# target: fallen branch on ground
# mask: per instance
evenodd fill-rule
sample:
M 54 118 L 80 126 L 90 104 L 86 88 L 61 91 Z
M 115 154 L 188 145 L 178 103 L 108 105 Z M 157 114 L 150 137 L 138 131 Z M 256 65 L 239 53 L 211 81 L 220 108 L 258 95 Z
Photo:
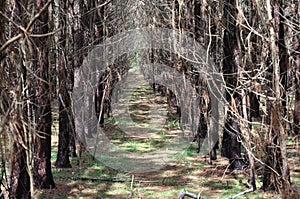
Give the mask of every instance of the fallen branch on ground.
M 184 199 L 185 196 L 196 199 L 202 199 L 200 195 L 200 193 L 197 195 L 189 192 L 185 190 L 182 190 L 179 195 L 178 198 L 179 199 Z M 255 191 L 254 190 L 253 188 L 249 189 L 248 189 L 233 196 L 228 199 L 234 199 L 245 194 Z
M 178 198 L 179 199 L 184 199 L 185 196 L 196 199 L 202 199 L 200 195 L 200 193 L 197 195 L 189 192 L 185 190 L 182 190 L 179 195 Z
M 240 196 L 254 191 L 254 190 L 255 189 L 252 188 L 248 189 L 235 195 L 228 199 L 234 199 Z
M 73 177 L 72 180 L 77 181 L 77 180 L 88 181 L 94 181 L 92 182 L 96 181 L 109 182 L 125 182 L 128 180 L 121 178 L 106 178 L 104 177 L 100 178 L 96 178 L 80 177 Z

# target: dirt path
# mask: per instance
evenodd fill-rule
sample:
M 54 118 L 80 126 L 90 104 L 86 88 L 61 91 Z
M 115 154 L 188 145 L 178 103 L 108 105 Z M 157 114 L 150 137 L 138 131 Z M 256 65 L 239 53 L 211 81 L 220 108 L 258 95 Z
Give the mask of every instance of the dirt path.
M 99 161 L 93 159 L 89 154 L 85 154 L 79 162 L 77 158 L 72 158 L 72 169 L 60 169 L 53 167 L 53 173 L 57 187 L 52 190 L 36 191 L 36 198 L 114 198 L 118 199 L 127 198 L 153 198 L 157 199 L 176 198 L 181 190 L 184 189 L 194 193 L 200 193 L 205 198 L 228 198 L 240 192 L 249 188 L 247 178 L 249 174 L 248 170 L 236 171 L 227 170 L 227 159 L 221 158 L 209 165 L 208 157 L 200 157 L 195 151 L 195 143 L 191 143 L 189 147 L 172 156 L 172 161 L 156 170 L 149 173 L 140 173 L 124 172 L 107 167 Z M 121 149 L 128 152 L 144 154 L 144 158 L 153 151 L 160 150 L 167 142 L 179 134 L 178 118 L 175 114 L 176 110 L 168 107 L 165 98 L 161 97 L 158 93 L 154 93 L 148 84 L 141 84 L 137 87 L 128 88 L 127 92 L 131 94 L 127 101 L 119 104 L 119 109 L 126 107 L 131 121 L 126 120 L 120 116 L 119 120 L 111 118 L 106 118 L 104 130 L 110 141 Z M 295 187 L 300 187 L 300 173 L 299 152 L 295 146 L 289 151 L 294 154 L 291 158 L 291 163 L 292 179 L 295 183 Z M 254 193 L 251 193 L 242 198 L 272 198 L 277 196 L 271 193 L 266 193 L 258 190 Z M 57 151 L 57 136 L 53 137 L 52 162 L 54 163 Z M 123 122 L 127 125 L 125 129 L 130 133 L 124 133 L 123 129 L 118 127 Z M 261 176 L 257 176 L 257 187 L 261 186 L 260 180 Z M 154 119 L 157 123 L 150 123 Z M 159 114 L 153 114 L 153 112 L 159 112 Z

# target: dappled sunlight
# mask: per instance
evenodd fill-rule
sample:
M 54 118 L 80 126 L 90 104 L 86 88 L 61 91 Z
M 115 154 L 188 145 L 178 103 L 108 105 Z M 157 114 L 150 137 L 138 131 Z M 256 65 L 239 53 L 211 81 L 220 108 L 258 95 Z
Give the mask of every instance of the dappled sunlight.
M 188 147 L 179 153 L 172 151 L 164 151 L 161 155 L 161 159 L 167 155 L 171 155 L 172 158 L 168 160 L 164 166 L 158 170 L 145 173 L 121 172 L 108 167 L 96 159 L 95 161 L 90 154 L 83 153 L 80 161 L 76 158 L 71 158 L 72 168 L 68 169 L 61 169 L 53 167 L 53 174 L 57 185 L 57 189 L 49 190 L 36 191 L 37 198 L 49 198 L 55 196 L 55 198 L 107 198 L 176 198 L 181 189 L 185 189 L 195 193 L 200 193 L 205 198 L 227 198 L 250 187 L 247 181 L 249 173 L 248 168 L 241 170 L 232 170 L 228 168 L 228 159 L 220 157 L 210 165 L 209 156 L 200 156 L 196 151 L 196 143 L 191 143 Z M 146 136 L 126 135 L 117 125 L 117 121 L 112 118 L 107 118 L 108 122 L 103 129 L 105 133 L 113 144 L 123 151 L 143 154 L 142 159 L 156 159 L 150 153 L 160 149 L 166 145 L 173 138 L 181 135 L 178 119 L 169 117 L 174 115 L 174 110 L 168 110 L 169 108 L 165 107 L 166 111 L 172 112 L 165 121 L 162 129 L 153 128 L 154 133 L 150 133 Z M 148 113 L 150 104 L 145 104 L 144 100 L 148 98 L 142 94 L 150 88 L 143 86 L 143 92 L 140 91 L 136 98 L 130 102 L 132 105 L 130 110 L 133 120 L 133 125 L 135 129 L 143 128 L 142 124 L 147 124 Z M 300 166 L 294 156 L 300 153 L 293 147 L 294 142 L 291 142 L 289 151 L 291 166 L 291 178 L 295 183 L 296 188 L 300 186 L 299 182 L 300 176 L 299 174 Z M 248 198 L 271 198 L 274 194 L 258 190 L 254 193 L 250 194 Z M 55 161 L 57 150 L 57 135 L 52 138 L 52 162 Z M 157 101 L 164 102 L 163 97 L 156 95 Z M 133 153 L 133 157 L 129 153 L 128 156 L 134 159 L 138 159 Z M 261 182 L 256 183 L 261 187 Z

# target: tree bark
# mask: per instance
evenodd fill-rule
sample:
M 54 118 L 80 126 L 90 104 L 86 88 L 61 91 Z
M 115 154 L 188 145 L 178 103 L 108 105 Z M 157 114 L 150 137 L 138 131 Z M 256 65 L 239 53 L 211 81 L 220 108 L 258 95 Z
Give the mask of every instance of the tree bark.
M 10 198 L 20 198 L 24 199 L 31 198 L 31 190 L 30 169 L 27 164 L 28 158 L 28 151 L 29 146 L 26 140 L 28 133 L 24 127 L 27 125 L 26 120 L 26 113 L 23 108 L 26 107 L 26 103 L 15 103 L 18 102 L 22 102 L 25 97 L 23 94 L 26 80 L 26 73 L 23 69 L 23 60 L 14 58 L 16 57 L 10 55 L 12 49 L 17 46 L 15 43 L 13 48 L 6 49 L 0 56 L 1 67 L 0 78 L 1 83 L 0 88 L 1 100 L 0 104 L 1 124 L 1 146 L 1 175 L 0 183 L 5 186 L 5 183 L 1 181 L 5 179 L 8 186 L 8 193 L 4 193 L 0 188 L 0 198 L 4 198 L 2 194 L 4 194 Z M 18 6 L 12 7 L 6 0 L 0 2 L 0 11 L 3 13 L 10 13 L 10 17 L 14 20 L 18 19 L 18 23 L 22 24 L 26 22 L 18 15 L 21 10 L 19 5 L 23 2 L 17 2 Z M 0 47 L 7 41 L 6 36 L 7 31 L 14 36 L 18 34 L 17 30 L 11 27 L 7 28 L 8 22 L 6 18 L 0 16 Z M 9 175 L 6 175 L 6 156 L 4 151 L 10 146 L 9 169 Z M 25 52 L 17 54 L 21 57 L 26 57 Z M 7 139 L 6 135 L 10 136 L 9 144 Z M 6 62 L 2 61 L 6 57 Z M 13 91 L 14 95 L 9 94 Z M 23 4 L 24 8 L 27 4 Z M 7 63 L 13 63 L 11 64 L 6 64 Z
M 71 168 L 70 160 L 69 159 L 69 155 L 70 135 L 73 134 L 73 130 L 74 130 L 72 121 L 71 102 L 70 94 L 68 92 L 66 82 L 66 72 L 63 65 L 63 68 L 60 69 L 59 82 L 59 116 L 59 140 L 57 158 L 55 164 L 56 167 L 63 168 Z
M 282 103 L 283 99 L 281 97 L 283 92 L 280 85 L 280 62 L 280 49 L 278 46 L 279 32 L 284 30 L 279 28 L 282 22 L 275 19 L 279 14 L 279 8 L 281 5 L 281 1 L 275 0 L 266 0 L 267 8 L 267 15 L 269 22 L 273 22 L 268 24 L 269 28 L 270 40 L 269 47 L 271 55 L 273 71 L 272 88 L 271 87 L 272 98 L 268 100 L 267 105 L 267 109 L 271 116 L 268 122 L 270 126 L 267 130 L 266 145 L 266 160 L 265 162 L 268 166 L 265 167 L 263 178 L 263 190 L 275 190 L 281 194 L 282 198 L 291 198 L 293 193 L 293 189 L 291 185 L 289 169 L 286 146 L 285 139 L 285 132 L 282 117 L 283 110 Z M 275 100 L 270 100 L 273 98 Z
M 58 149 L 57 158 L 55 164 L 56 167 L 63 168 L 71 168 L 71 165 L 69 157 L 69 152 L 70 140 L 71 136 L 74 132 L 73 122 L 72 122 L 71 99 L 68 88 L 68 77 L 70 76 L 68 68 L 72 67 L 69 63 L 69 55 L 68 51 L 69 43 L 69 37 L 65 37 L 69 34 L 68 28 L 69 30 L 69 16 L 68 18 L 69 2 L 67 1 L 59 1 L 58 5 L 63 12 L 57 10 L 56 16 L 58 16 L 60 22 L 64 20 L 65 24 L 59 36 L 61 41 L 61 48 L 58 49 L 65 49 L 60 51 L 61 56 L 57 58 L 58 63 L 59 91 L 58 95 L 59 109 L 59 130 Z M 72 85 L 69 86 L 72 87 Z
M 300 29 L 298 25 L 298 32 L 294 33 L 293 39 L 294 53 L 293 53 L 295 69 L 295 77 L 294 84 L 296 88 L 295 89 L 295 99 L 294 114 L 293 112 L 294 118 L 294 124 L 293 126 L 295 135 L 299 135 L 300 133 L 300 46 L 299 41 L 300 43 L 300 37 L 299 35 Z M 294 14 L 294 18 L 293 22 L 297 24 L 299 22 L 300 16 L 300 9 L 299 2 L 296 0 L 294 0 L 295 9 Z M 297 6 L 298 4 L 298 8 Z
M 20 124 L 16 123 L 17 128 L 15 129 L 14 130 L 14 134 L 12 142 L 12 150 L 11 167 L 10 180 L 11 178 L 10 185 L 11 188 L 10 193 L 10 197 L 13 198 L 19 198 L 26 199 L 31 198 L 30 187 L 30 182 L 29 169 L 27 166 L 27 155 L 25 147 L 24 149 L 24 144 L 26 144 L 25 139 L 25 133 Z M 17 112 L 16 112 L 16 114 L 22 114 Z M 22 120 L 17 120 L 20 121 Z
M 224 15 L 227 24 L 226 27 L 223 40 L 224 44 L 224 54 L 223 69 L 224 77 L 226 84 L 226 99 L 229 104 L 229 109 L 226 120 L 225 120 L 223 137 L 222 144 L 221 154 L 229 159 L 230 168 L 235 169 L 242 169 L 244 163 L 241 156 L 241 144 L 239 140 L 240 138 L 240 127 L 239 120 L 236 115 L 237 114 L 241 115 L 241 98 L 239 94 L 235 90 L 237 83 L 237 75 L 239 64 L 240 59 L 239 54 L 238 41 L 237 32 L 236 34 L 237 29 L 235 20 L 236 20 L 235 0 L 231 0 L 224 3 Z
M 282 97 L 281 95 L 282 100 L 282 104 L 283 112 L 285 117 L 288 118 L 288 109 L 287 105 L 289 101 L 288 97 L 287 99 L 288 79 L 289 59 L 289 55 L 287 47 L 285 41 L 285 28 L 284 21 L 285 19 L 283 9 L 283 2 L 282 0 L 278 0 L 278 4 L 274 9 L 276 9 L 276 11 L 274 10 L 274 17 L 278 34 L 277 46 L 278 46 L 279 55 L 280 79 L 280 83 L 282 88 L 281 91 Z
M 33 40 L 36 46 L 35 52 L 36 54 L 36 60 L 34 61 L 36 77 L 35 79 L 36 89 L 35 95 L 36 105 L 35 109 L 36 129 L 36 134 L 33 152 L 34 160 L 34 167 L 33 171 L 34 177 L 34 183 L 35 187 L 39 188 L 54 188 L 55 186 L 51 169 L 51 126 L 52 122 L 51 107 L 51 95 L 49 83 L 51 80 L 49 76 L 49 63 L 48 56 L 50 46 L 49 45 L 50 40 L 46 37 L 41 38 L 36 38 Z M 43 34 L 48 33 L 49 29 L 49 24 L 48 13 L 47 8 L 39 17 L 36 22 L 36 34 Z M 37 0 L 35 3 L 36 11 L 40 12 L 47 2 L 47 0 Z

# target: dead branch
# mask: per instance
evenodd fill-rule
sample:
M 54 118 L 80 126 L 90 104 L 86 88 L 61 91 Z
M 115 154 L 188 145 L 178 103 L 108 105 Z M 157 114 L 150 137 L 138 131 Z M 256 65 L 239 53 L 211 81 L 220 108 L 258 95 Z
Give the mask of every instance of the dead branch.
M 183 189 L 180 193 L 178 197 L 178 199 L 184 199 L 185 196 L 196 199 L 202 199 L 202 196 L 201 198 L 200 193 L 196 194 L 191 193 Z
M 3 45 L 0 49 L 0 52 L 4 51 L 10 44 L 20 39 L 21 37 L 22 39 L 22 34 L 21 33 L 16 36 L 10 39 L 4 44 Z
M 249 188 L 251 189 L 246 190 L 235 195 L 228 199 L 234 199 L 245 194 L 255 191 L 254 188 Z
M 79 180 L 84 181 L 89 181 L 96 182 L 94 181 L 109 182 L 126 182 L 126 179 L 122 178 L 108 178 L 104 177 L 96 178 L 80 177 L 73 177 L 72 180 L 77 181 Z

